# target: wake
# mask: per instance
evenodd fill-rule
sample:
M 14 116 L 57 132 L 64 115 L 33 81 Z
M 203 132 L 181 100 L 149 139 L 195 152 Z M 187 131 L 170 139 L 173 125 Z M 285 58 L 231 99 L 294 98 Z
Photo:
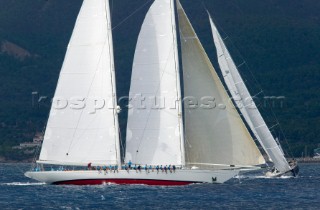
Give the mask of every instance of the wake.
M 0 185 L 13 186 L 34 186 L 45 185 L 45 183 L 41 183 L 37 182 L 33 183 L 27 182 L 12 182 L 10 183 L 1 183 Z
M 234 177 L 237 179 L 288 179 L 293 178 L 292 176 L 288 176 L 274 177 L 270 177 L 263 175 L 238 175 Z

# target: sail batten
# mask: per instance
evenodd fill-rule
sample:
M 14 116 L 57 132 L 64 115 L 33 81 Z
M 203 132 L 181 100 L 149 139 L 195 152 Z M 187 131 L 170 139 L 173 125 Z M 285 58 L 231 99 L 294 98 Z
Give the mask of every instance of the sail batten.
M 93 164 L 121 164 L 120 159 L 120 155 L 118 129 L 118 117 L 115 109 L 116 105 L 116 95 L 113 56 L 113 48 L 111 27 L 111 23 L 108 0 L 84 0 L 75 25 L 68 47 L 60 74 L 56 90 L 47 125 L 39 160 L 41 162 L 49 164 L 74 165 L 84 165 L 90 162 Z
M 135 52 L 129 96 L 131 100 L 131 108 L 128 114 L 126 146 L 126 161 L 131 161 L 136 164 L 161 165 L 184 165 L 184 153 L 181 112 L 181 99 L 179 75 L 179 67 L 177 51 L 175 17 L 173 0 L 155 0 L 148 12 L 143 23 L 139 36 Z
M 283 154 L 281 147 L 279 146 L 274 138 L 256 106 L 238 70 L 215 25 L 210 15 L 209 16 L 210 22 L 215 45 L 217 50 L 218 60 L 220 67 L 222 73 L 226 84 L 234 100 L 247 123 L 255 136 L 269 157 L 273 162 L 277 170 L 281 172 L 287 172 L 291 169 L 286 159 Z
M 263 164 L 264 160 L 236 110 L 230 101 L 228 95 L 221 82 L 192 26 L 179 1 L 177 1 L 179 23 L 180 29 L 181 42 L 184 85 L 184 92 L 185 98 L 189 96 L 200 102 L 203 97 L 211 97 L 213 102 L 213 107 L 206 109 L 199 106 L 195 108 L 188 108 L 185 102 L 184 119 L 185 133 L 186 165 L 194 165 L 200 168 L 207 167 L 199 163 L 234 165 L 254 165 Z

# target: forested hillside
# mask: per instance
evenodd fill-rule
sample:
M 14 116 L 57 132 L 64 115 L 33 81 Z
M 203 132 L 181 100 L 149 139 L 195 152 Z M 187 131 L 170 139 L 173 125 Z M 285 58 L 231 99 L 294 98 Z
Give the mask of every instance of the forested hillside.
M 311 155 L 313 149 L 317 147 L 320 142 L 320 26 L 320 1 L 308 0 L 268 0 L 264 1 L 248 0 L 206 0 L 200 1 L 180 0 L 214 65 L 218 69 L 217 61 L 209 24 L 206 9 L 211 13 L 224 37 L 232 55 L 240 67 L 241 73 L 244 77 L 252 94 L 257 96 L 257 101 L 270 127 L 275 126 L 273 130 L 274 134 L 279 137 L 284 148 L 288 153 L 292 152 L 296 156 L 300 156 L 303 151 Z M 42 131 L 45 126 L 50 106 L 50 99 L 53 95 L 66 49 L 82 0 L 0 0 L 0 146 L 0 155 L 8 159 L 20 159 L 24 158 L 23 154 L 12 150 L 12 146 L 27 141 L 31 141 L 36 131 Z M 118 97 L 128 95 L 134 50 L 140 28 L 145 15 L 152 1 L 148 0 L 110 0 L 112 13 L 112 17 Z M 125 136 L 126 118 L 125 109 L 120 115 L 120 122 L 123 136 Z M 276 115 L 284 133 L 281 133 L 272 112 Z M 38 96 L 47 96 L 47 99 L 37 104 Z M 124 110 L 125 104 L 120 104 Z

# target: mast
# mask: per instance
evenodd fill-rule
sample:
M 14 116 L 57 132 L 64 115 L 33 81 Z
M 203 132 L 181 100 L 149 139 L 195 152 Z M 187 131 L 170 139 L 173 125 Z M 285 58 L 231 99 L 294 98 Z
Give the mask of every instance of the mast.
M 128 118 L 126 144 L 126 161 L 131 161 L 136 164 L 161 165 L 184 165 L 184 148 L 181 107 L 181 95 L 179 75 L 179 65 L 176 36 L 176 28 L 174 6 L 174 0 L 155 0 L 148 12 L 143 23 L 139 36 L 136 48 L 133 65 L 130 90 L 129 94 L 131 109 L 129 109 Z
M 115 73 L 114 56 L 113 42 L 112 31 L 112 23 L 110 9 L 109 0 L 105 0 L 106 2 L 106 12 L 107 16 L 106 16 L 108 28 L 108 34 L 109 49 L 110 61 L 110 72 L 112 87 L 112 102 L 113 104 L 112 109 L 114 118 L 115 148 L 118 168 L 121 169 L 121 161 L 120 140 L 120 132 L 118 116 L 118 106 L 117 102 L 116 85 L 116 77 Z
M 116 96 L 113 50 L 109 4 L 109 0 L 84 0 L 71 37 L 60 74 L 51 109 L 38 163 L 66 165 L 77 165 L 84 166 L 91 162 L 94 165 L 116 165 L 120 166 L 121 157 L 119 144 L 118 123 Z
M 176 9 L 174 0 L 171 1 L 172 13 L 171 20 L 172 24 L 174 53 L 176 70 L 176 75 L 175 73 L 176 79 L 176 88 L 177 92 L 176 99 L 176 106 L 178 113 L 179 122 L 178 127 L 180 135 L 180 141 L 181 161 L 181 165 L 185 167 L 185 147 L 184 128 L 183 124 L 182 103 L 183 99 L 182 101 L 181 86 L 180 75 L 179 56 L 178 51 L 177 34 L 176 17 L 175 15 Z
M 257 165 L 265 163 L 261 154 L 232 103 L 230 103 L 228 95 L 221 82 L 189 20 L 179 1 L 177 0 L 177 5 L 181 40 L 184 87 L 185 102 L 184 119 L 186 147 L 186 164 L 190 166 L 195 166 L 201 168 L 209 168 L 220 165 L 244 165 L 248 166 Z M 189 96 L 196 101 L 188 100 Z
M 235 64 L 218 31 L 209 13 L 210 24 L 211 24 L 214 41 L 217 51 L 217 55 L 220 68 L 227 86 L 232 96 L 244 118 L 255 136 L 269 157 L 274 163 L 276 169 L 282 172 L 287 172 L 291 169 L 282 151 L 281 147 L 277 143 L 266 124 L 255 104 Z

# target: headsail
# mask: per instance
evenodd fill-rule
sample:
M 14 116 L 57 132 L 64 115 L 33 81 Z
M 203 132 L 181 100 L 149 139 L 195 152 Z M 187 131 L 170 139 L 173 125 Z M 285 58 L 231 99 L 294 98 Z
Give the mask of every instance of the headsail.
M 184 84 L 184 90 L 185 100 L 187 101 L 186 97 L 192 97 L 198 101 L 198 105 L 191 107 L 185 101 L 185 111 L 184 115 L 186 147 L 186 164 L 193 165 L 200 167 L 216 164 L 245 165 L 254 165 L 263 164 L 264 160 L 257 147 L 232 103 L 230 103 L 229 97 L 199 40 L 179 1 L 177 1 L 181 41 Z M 211 102 L 207 100 L 211 98 Z
M 114 109 L 116 105 L 116 96 L 111 23 L 108 0 L 84 0 L 82 7 L 77 19 L 61 71 L 57 87 L 55 93 L 55 98 L 50 113 L 40 157 L 38 162 L 51 164 L 78 165 L 87 165 L 90 161 L 93 165 L 120 164 L 119 138 L 118 131 L 118 119 L 116 110 Z
M 126 161 L 130 160 L 134 163 L 139 164 L 157 165 L 166 164 L 184 165 L 184 153 L 181 112 L 181 100 L 179 74 L 179 65 L 177 52 L 176 33 L 174 6 L 174 0 L 155 0 L 148 12 L 143 23 L 139 36 L 134 59 L 129 97 L 132 98 L 128 116 L 126 147 Z
M 250 128 L 271 160 L 272 160 L 277 170 L 281 172 L 286 172 L 291 170 L 289 165 L 283 154 L 282 150 L 275 140 L 261 115 L 254 102 L 243 80 L 240 75 L 238 70 L 217 29 L 209 14 L 215 45 L 217 50 L 218 60 L 224 79 L 229 90 L 233 98 L 237 104 L 239 109 Z

